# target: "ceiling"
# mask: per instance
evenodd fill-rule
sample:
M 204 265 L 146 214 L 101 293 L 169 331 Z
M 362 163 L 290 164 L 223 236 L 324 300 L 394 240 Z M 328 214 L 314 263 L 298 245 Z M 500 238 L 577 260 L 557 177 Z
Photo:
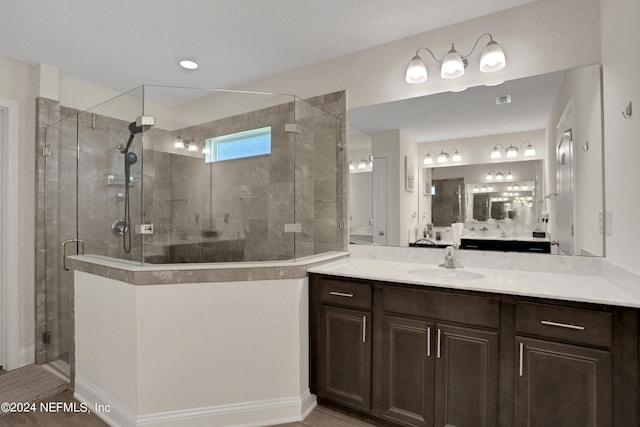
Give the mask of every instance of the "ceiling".
M 565 71 L 560 71 L 541 75 L 508 81 L 495 87 L 479 86 L 455 93 L 450 92 L 352 109 L 349 113 L 350 124 L 359 131 L 369 135 L 387 130 L 403 129 L 418 143 L 544 129 L 553 103 L 556 97 Z M 496 105 L 496 97 L 511 95 L 511 104 Z
M 384 43 L 520 5 L 533 0 L 197 0 L 0 0 L 0 55 L 31 64 L 44 63 L 58 67 L 63 74 L 116 91 L 126 91 L 143 84 L 231 89 L 292 69 L 350 53 Z M 180 57 L 193 57 L 203 65 L 196 71 L 181 70 L 175 63 Z

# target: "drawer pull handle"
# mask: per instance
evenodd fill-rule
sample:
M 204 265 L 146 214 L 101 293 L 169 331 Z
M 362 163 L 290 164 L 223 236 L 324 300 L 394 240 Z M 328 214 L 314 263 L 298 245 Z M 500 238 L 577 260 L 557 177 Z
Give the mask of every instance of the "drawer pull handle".
M 365 316 L 363 316 L 362 327 L 362 342 L 365 343 L 366 341 L 366 333 L 367 321 L 367 317 Z
M 522 377 L 523 375 L 523 342 L 519 343 L 519 376 Z
M 431 355 L 431 349 L 430 351 L 431 343 L 431 328 L 429 327 L 427 327 L 427 357 L 430 357 Z
M 353 298 L 354 296 L 354 295 L 349 293 L 345 293 L 341 292 L 331 291 L 330 294 L 331 295 L 335 296 Z
M 441 330 L 442 329 L 438 328 L 437 335 L 437 358 L 440 359 L 441 355 Z
M 585 330 L 584 326 L 568 324 L 564 323 L 560 323 L 546 320 L 542 320 L 540 323 L 544 325 L 551 326 L 559 327 L 568 329 L 577 330 Z

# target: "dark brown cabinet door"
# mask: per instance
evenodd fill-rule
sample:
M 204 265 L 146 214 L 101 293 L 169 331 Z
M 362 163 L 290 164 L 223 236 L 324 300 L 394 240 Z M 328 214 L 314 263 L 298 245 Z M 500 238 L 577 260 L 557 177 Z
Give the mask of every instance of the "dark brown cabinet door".
M 497 425 L 498 343 L 498 333 L 464 327 L 436 324 L 435 399 L 435 427 L 492 427 Z
M 608 427 L 612 425 L 611 414 L 611 395 L 612 391 L 611 370 L 611 352 L 578 346 L 557 343 L 548 341 L 516 337 L 516 352 L 517 356 L 515 427 Z
M 383 343 L 382 370 L 380 378 L 381 388 L 381 417 L 404 425 L 433 427 L 433 398 L 434 364 L 435 356 L 433 352 L 432 335 L 435 330 L 434 324 L 422 321 L 384 315 L 383 322 L 382 339 Z
M 322 305 L 320 309 L 320 315 L 318 343 L 318 396 L 329 398 L 337 402 L 369 411 L 371 409 L 371 341 L 370 332 L 371 316 L 370 312 Z

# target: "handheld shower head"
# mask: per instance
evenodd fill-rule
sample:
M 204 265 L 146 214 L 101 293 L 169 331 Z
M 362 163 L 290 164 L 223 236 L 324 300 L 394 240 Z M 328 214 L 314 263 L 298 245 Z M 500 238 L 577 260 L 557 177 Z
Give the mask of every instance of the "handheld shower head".
M 126 154 L 127 154 L 130 146 L 136 134 L 141 133 L 143 130 L 143 126 L 137 126 L 136 122 L 134 121 L 129 124 L 128 128 L 130 132 L 130 136 L 125 147 L 126 148 L 121 149 L 121 153 Z

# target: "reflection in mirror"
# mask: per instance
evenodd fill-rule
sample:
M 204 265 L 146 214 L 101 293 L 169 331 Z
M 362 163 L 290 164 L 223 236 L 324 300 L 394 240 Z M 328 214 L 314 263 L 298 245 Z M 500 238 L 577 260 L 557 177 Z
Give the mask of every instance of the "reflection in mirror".
M 502 238 L 510 233 L 514 238 L 539 239 L 555 243 L 551 251 L 562 254 L 604 256 L 604 241 L 599 221 L 603 207 L 601 93 L 599 64 L 509 81 L 497 86 L 479 86 L 457 93 L 444 93 L 353 109 L 349 114 L 351 123 L 369 137 L 372 159 L 385 156 L 386 186 L 377 184 L 378 192 L 376 196 L 376 161 L 373 166 L 371 192 L 372 242 L 376 244 L 375 212 L 385 213 L 388 244 L 405 246 L 427 234 L 433 238 L 453 235 L 453 223 L 464 222 L 463 236 L 497 235 Z M 405 156 L 411 163 L 407 166 L 416 170 L 417 189 L 410 192 L 403 185 Z M 460 179 L 464 180 L 450 189 L 438 191 L 442 180 Z M 361 198 L 360 191 L 369 191 L 369 187 L 359 184 L 351 189 L 351 196 Z M 508 191 L 507 175 L 512 175 L 511 183 L 520 185 L 520 191 Z M 357 162 L 362 155 L 350 153 L 352 161 Z M 382 208 L 376 200 L 390 200 Z M 383 187 L 388 189 L 384 198 L 380 191 Z M 496 151 L 502 157 L 493 158 Z
M 349 170 L 349 186 L 350 190 L 349 205 L 349 235 L 351 244 L 373 244 L 373 217 L 372 202 L 373 186 L 372 171 L 373 167 L 372 156 L 372 143 L 370 137 L 351 125 L 348 130 Z

